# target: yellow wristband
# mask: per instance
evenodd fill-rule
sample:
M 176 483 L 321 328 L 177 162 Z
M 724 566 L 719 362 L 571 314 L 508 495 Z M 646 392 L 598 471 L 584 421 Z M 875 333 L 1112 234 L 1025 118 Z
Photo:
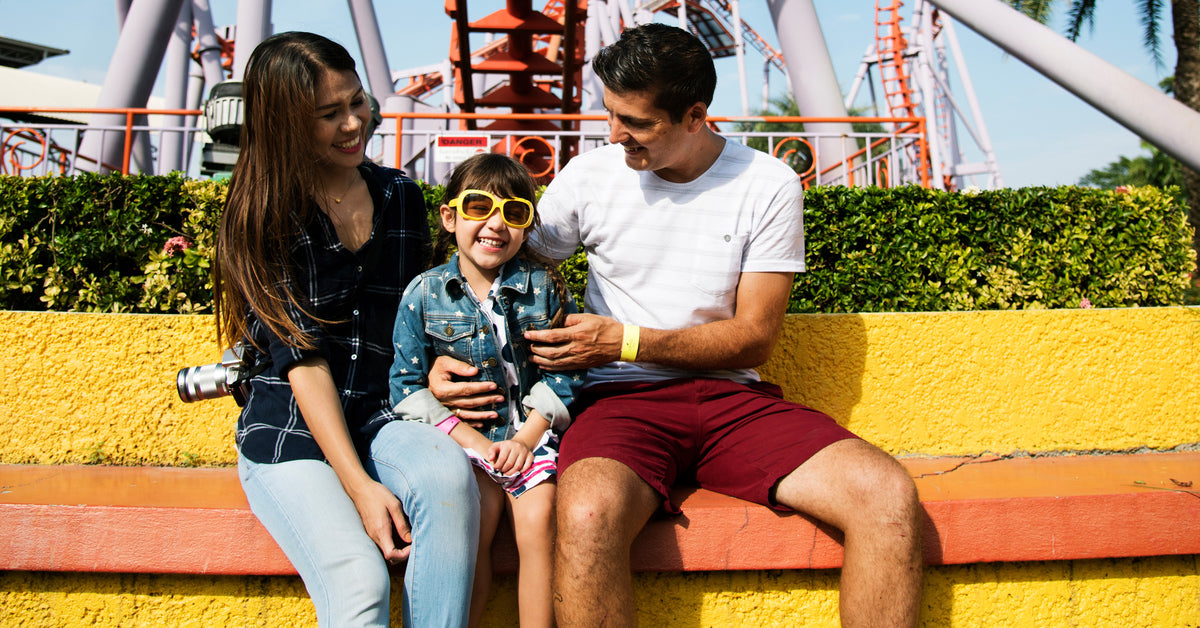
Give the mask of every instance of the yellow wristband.
M 624 324 L 623 337 L 620 358 L 621 361 L 632 362 L 636 360 L 639 346 L 640 328 L 634 325 Z

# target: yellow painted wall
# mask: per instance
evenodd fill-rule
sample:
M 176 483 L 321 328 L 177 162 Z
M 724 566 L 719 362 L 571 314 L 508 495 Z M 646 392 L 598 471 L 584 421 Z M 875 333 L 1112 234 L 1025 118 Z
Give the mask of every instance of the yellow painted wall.
M 789 398 L 812 405 L 893 454 L 951 455 L 1076 450 L 1164 449 L 1200 442 L 1200 417 L 1200 308 L 1152 308 L 885 314 L 791 315 L 772 359 L 763 370 L 764 378 L 781 384 Z
M 1200 442 L 1200 387 L 1193 384 L 1200 369 L 1200 308 L 1146 308 L 1140 309 L 887 314 L 791 315 L 773 359 L 762 370 L 765 378 L 781 384 L 789 397 L 830 413 L 843 424 L 891 453 L 935 455 L 1075 450 L 1165 449 Z M 57 463 L 104 462 L 112 464 L 225 465 L 236 461 L 232 438 L 237 408 L 229 398 L 186 405 L 175 394 L 175 373 L 182 367 L 219 361 L 210 317 L 0 312 L 0 431 L 0 463 Z
M 964 626 L 1030 628 L 1067 626 L 1185 628 L 1200 625 L 1200 574 L 1195 556 L 1011 564 L 1001 563 L 927 568 L 921 625 L 931 627 Z M 148 627 L 169 626 L 316 626 L 312 607 L 298 578 L 174 576 L 0 572 L 0 626 L 72 628 L 78 626 Z M 837 574 L 832 570 L 635 574 L 636 604 L 641 625 L 649 627 L 750 626 L 785 626 L 836 627 Z M 488 607 L 484 627 L 516 626 L 515 578 L 500 577 Z M 393 596 L 402 583 L 395 578 Z
M 905 314 L 790 315 L 778 350 L 762 372 L 791 398 L 814 405 L 892 453 L 933 455 L 1066 450 L 1168 449 L 1200 443 L 1200 387 L 1195 386 L 1200 310 L 1189 308 Z M 209 317 L 0 312 L 0 463 L 232 464 L 236 406 L 228 399 L 185 404 L 175 396 L 175 373 L 180 368 L 219 360 Z M 1196 556 L 928 567 L 923 622 L 926 626 L 1200 626 L 1200 572 Z M 298 579 L 0 572 L 0 626 L 305 626 L 314 624 L 311 606 Z M 638 613 L 645 626 L 836 626 L 836 571 L 790 571 L 636 574 Z M 514 625 L 516 602 L 513 578 L 501 577 L 494 593 L 486 626 Z

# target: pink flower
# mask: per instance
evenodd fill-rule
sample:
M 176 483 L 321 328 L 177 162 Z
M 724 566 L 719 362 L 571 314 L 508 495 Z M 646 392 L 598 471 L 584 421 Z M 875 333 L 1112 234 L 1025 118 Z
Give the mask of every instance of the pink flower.
M 162 250 L 162 255 L 173 256 L 184 251 L 192 246 L 192 242 L 183 236 L 175 236 L 166 241 Z
M 1088 298 L 1084 297 L 1081 301 L 1079 307 L 1085 309 L 1089 309 L 1093 307 L 1092 304 Z
M 1130 191 L 1128 186 L 1123 185 L 1115 187 L 1115 192 L 1119 194 L 1126 194 Z

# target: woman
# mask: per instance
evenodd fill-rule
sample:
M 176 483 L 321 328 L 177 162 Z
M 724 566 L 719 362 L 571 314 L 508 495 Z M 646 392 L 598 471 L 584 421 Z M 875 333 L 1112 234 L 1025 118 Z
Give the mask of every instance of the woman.
M 243 78 L 244 119 L 238 156 L 218 237 L 215 276 L 218 334 L 226 344 L 243 343 L 253 376 L 238 423 L 239 476 L 252 509 L 300 573 L 323 626 L 389 624 L 389 564 L 405 561 L 404 625 L 455 626 L 466 622 L 478 536 L 478 492 L 464 453 L 446 434 L 424 423 L 397 420 L 389 405 L 388 374 L 393 354 L 390 335 L 402 289 L 424 266 L 430 242 L 421 190 L 401 173 L 363 160 L 371 112 L 352 59 L 343 47 L 317 34 L 290 32 L 267 38 L 252 53 Z

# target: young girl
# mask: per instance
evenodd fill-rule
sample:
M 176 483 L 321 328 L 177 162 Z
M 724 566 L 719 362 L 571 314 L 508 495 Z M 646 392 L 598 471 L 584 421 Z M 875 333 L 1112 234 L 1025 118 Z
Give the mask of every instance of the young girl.
M 491 579 L 491 544 L 499 518 L 507 505 L 520 557 L 519 580 L 520 625 L 525 626 L 552 626 L 551 581 L 553 537 L 553 511 L 558 435 L 571 422 L 567 407 L 583 382 L 582 371 L 543 373 L 528 360 L 529 350 L 523 331 L 553 327 L 577 309 L 554 265 L 536 255 L 525 246 L 528 232 L 537 225 L 534 203 L 536 184 L 524 166 L 506 156 L 488 153 L 473 156 L 456 167 L 447 183 L 434 259 L 443 259 L 453 243 L 458 252 L 446 263 L 421 274 L 404 292 L 393 335 L 396 353 L 391 372 L 391 394 L 397 415 L 436 425 L 461 445 L 475 465 L 480 492 L 480 540 L 470 618 L 471 625 L 479 624 Z M 435 399 L 428 389 L 428 371 L 439 355 L 447 355 L 479 368 L 479 379 L 494 381 L 505 400 L 496 410 L 500 418 L 478 430 L 463 422 Z
M 405 626 L 460 626 L 466 623 L 478 537 L 477 488 L 469 466 L 450 439 L 432 426 L 401 420 L 391 411 L 387 378 L 393 357 L 389 335 L 403 288 L 423 268 L 430 248 L 425 204 L 419 187 L 400 172 L 364 161 L 364 146 L 369 136 L 370 109 L 350 55 L 339 44 L 312 33 L 288 32 L 267 38 L 252 52 L 243 78 L 244 116 L 240 147 L 218 236 L 214 269 L 218 334 L 229 345 L 242 342 L 255 366 L 236 430 L 240 482 L 252 509 L 303 578 L 321 626 L 390 626 L 390 563 L 406 562 L 403 617 Z

